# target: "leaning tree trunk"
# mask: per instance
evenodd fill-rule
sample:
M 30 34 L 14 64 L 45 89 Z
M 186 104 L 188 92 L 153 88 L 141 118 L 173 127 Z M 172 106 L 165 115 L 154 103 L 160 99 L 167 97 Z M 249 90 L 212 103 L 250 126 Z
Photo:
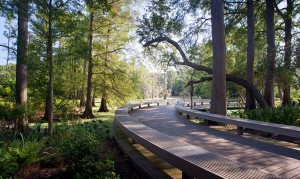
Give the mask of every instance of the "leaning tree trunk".
M 212 33 L 213 55 L 213 70 L 212 89 L 211 104 L 211 108 L 210 112 L 212 113 L 226 115 L 226 47 L 225 38 L 224 15 L 224 7 L 223 0 L 212 0 L 211 3 L 211 13 Z
M 90 12 L 90 18 L 89 35 L 89 48 L 88 65 L 88 71 L 87 88 L 87 98 L 85 106 L 85 110 L 83 114 L 83 117 L 86 118 L 94 118 L 94 116 L 92 112 L 92 79 L 93 59 L 92 53 L 93 35 L 93 29 L 94 17 L 94 13 L 92 12 Z
M 276 52 L 275 43 L 275 39 L 274 20 L 274 8 L 273 1 L 269 0 L 266 0 L 266 22 L 267 30 L 266 28 L 267 34 L 267 57 L 266 72 L 264 88 L 264 97 L 269 105 L 270 107 L 274 107 L 274 80 L 275 62 Z
M 28 0 L 19 0 L 18 3 L 18 27 L 17 48 L 17 53 L 16 74 L 16 103 L 20 105 L 24 105 L 26 109 L 27 99 L 27 69 L 28 47 L 28 8 L 29 4 Z M 20 130 L 26 133 L 29 132 L 27 117 L 25 113 L 24 116 L 22 120 L 18 119 L 21 123 L 18 124 Z
M 99 109 L 98 112 L 108 112 L 109 111 L 107 105 L 107 99 L 105 94 L 103 94 L 101 100 L 101 104 Z
M 254 71 L 254 57 L 255 53 L 254 48 L 255 47 L 254 40 L 255 42 L 254 35 L 254 16 L 253 14 L 254 10 L 253 0 L 247 0 L 247 34 L 248 38 L 247 55 L 247 61 L 246 78 L 249 82 L 253 83 Z M 254 97 L 248 89 L 246 89 L 246 100 L 245 109 L 252 109 L 256 108 L 255 101 Z
M 49 79 L 47 87 L 46 101 L 45 110 L 44 119 L 48 121 L 48 134 L 51 135 L 52 135 L 53 131 L 53 77 L 53 40 L 52 21 L 52 0 L 49 0 L 48 8 L 49 12 L 48 17 L 48 30 L 47 49 L 47 59 L 49 71 Z
M 287 0 L 287 13 L 284 18 L 285 26 L 284 30 L 285 34 L 284 40 L 285 42 L 284 51 L 285 49 L 284 62 L 284 68 L 286 72 L 285 75 L 283 83 L 283 104 L 290 104 L 291 102 L 290 92 L 291 80 L 290 74 L 291 66 L 291 62 L 292 48 L 291 44 L 292 38 L 292 17 L 293 1 L 291 0 Z

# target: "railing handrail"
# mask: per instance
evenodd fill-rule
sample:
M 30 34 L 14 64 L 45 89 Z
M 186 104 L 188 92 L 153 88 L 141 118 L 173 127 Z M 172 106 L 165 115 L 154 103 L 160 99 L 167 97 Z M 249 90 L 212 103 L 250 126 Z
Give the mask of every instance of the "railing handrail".
M 243 127 L 257 130 L 271 133 L 285 135 L 287 136 L 299 138 L 300 134 L 300 127 L 281 124 L 259 121 L 254 120 L 235 117 L 231 117 L 217 114 L 215 114 L 199 111 L 185 107 L 183 103 L 177 103 L 175 106 L 176 111 L 192 116 L 207 120 L 213 121 L 226 124 L 231 124 L 239 127 Z
M 232 161 L 223 157 L 187 143 L 180 141 L 173 137 L 162 133 L 142 124 L 129 115 L 128 111 L 136 107 L 139 107 L 144 104 L 150 104 L 148 103 L 138 103 L 134 104 L 130 104 L 117 109 L 115 113 L 115 121 L 123 132 L 128 136 L 163 160 L 183 171 L 184 175 L 195 177 L 216 178 L 253 178 L 254 176 L 260 178 L 282 178 L 252 166 L 247 165 L 236 161 Z

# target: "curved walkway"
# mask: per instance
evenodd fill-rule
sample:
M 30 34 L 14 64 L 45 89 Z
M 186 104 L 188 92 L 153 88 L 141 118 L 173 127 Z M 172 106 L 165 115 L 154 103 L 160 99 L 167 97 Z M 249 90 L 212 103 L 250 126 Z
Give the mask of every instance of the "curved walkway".
M 183 116 L 177 115 L 173 104 L 168 106 L 156 106 L 132 111 L 130 114 L 140 122 L 145 125 L 156 130 L 171 136 L 175 137 L 179 140 L 186 142 L 222 156 L 231 160 L 237 161 L 260 168 L 264 170 L 283 177 L 296 179 L 300 179 L 300 150 L 296 150 L 275 145 L 247 138 L 244 137 L 210 128 L 190 122 Z

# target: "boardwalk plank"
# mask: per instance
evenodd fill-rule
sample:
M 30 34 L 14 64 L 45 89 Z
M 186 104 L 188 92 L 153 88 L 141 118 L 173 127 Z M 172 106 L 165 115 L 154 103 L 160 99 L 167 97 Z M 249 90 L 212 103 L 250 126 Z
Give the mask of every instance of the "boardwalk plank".
M 144 125 L 171 136 L 175 137 L 179 140 L 186 142 L 217 154 L 229 159 L 238 161 L 247 164 L 255 166 L 269 172 L 276 171 L 276 174 L 286 174 L 287 177 L 292 178 L 292 177 L 297 178 L 300 174 L 300 169 L 298 165 L 300 162 L 300 151 L 252 139 L 221 131 L 215 129 L 211 129 L 206 126 L 201 125 L 187 121 L 185 117 L 177 115 L 174 109 L 174 106 L 169 105 L 169 106 L 152 107 L 130 112 L 131 115 Z

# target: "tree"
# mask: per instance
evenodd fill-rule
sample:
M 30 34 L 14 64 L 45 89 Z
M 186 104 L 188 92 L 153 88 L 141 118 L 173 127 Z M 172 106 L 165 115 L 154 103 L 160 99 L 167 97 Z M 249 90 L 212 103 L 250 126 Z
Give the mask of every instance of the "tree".
M 211 2 L 211 14 L 212 32 L 213 54 L 213 70 L 212 75 L 213 73 L 212 84 L 212 90 L 211 105 L 210 112 L 218 114 L 226 115 L 226 58 L 226 47 L 225 38 L 224 15 L 224 7 L 223 0 L 215 0 Z
M 156 5 L 154 1 L 155 6 L 153 11 L 155 15 L 151 16 L 143 16 L 143 19 L 140 20 L 140 27 L 137 32 L 140 37 L 140 41 L 144 43 L 144 47 L 149 47 L 146 49 L 153 49 L 157 47 L 160 42 L 166 42 L 172 45 L 170 46 L 166 46 L 168 51 L 174 51 L 174 47 L 179 53 L 177 54 L 173 52 L 168 52 L 169 60 L 165 61 L 159 60 L 161 62 L 169 64 L 188 66 L 197 70 L 207 72 L 208 74 L 212 74 L 212 69 L 209 67 L 210 63 L 206 66 L 198 64 L 200 63 L 198 62 L 207 61 L 211 58 L 209 56 L 204 58 L 202 56 L 205 54 L 195 55 L 191 54 L 197 46 L 197 40 L 198 42 L 197 34 L 206 31 L 201 29 L 206 22 L 211 19 L 208 17 L 200 17 L 193 20 L 194 24 L 182 24 L 184 21 L 184 17 L 191 13 L 196 13 L 196 10 L 201 8 L 201 12 L 203 12 L 203 14 L 207 14 L 206 7 L 210 7 L 208 1 L 199 2 L 191 3 L 187 5 L 182 1 L 175 2 L 178 12 L 176 11 L 175 19 L 173 19 L 169 16 L 168 12 L 162 11 L 164 12 L 155 13 L 161 9 L 165 8 L 156 8 L 157 4 Z M 264 98 L 261 94 L 257 87 L 252 83 L 234 74 L 226 74 L 226 80 L 231 81 L 242 86 L 251 91 L 251 93 L 256 100 L 257 100 L 261 107 L 269 107 Z M 183 37 L 178 43 L 167 36 L 173 36 L 178 38 Z M 184 52 L 179 43 L 182 44 L 183 48 L 187 49 L 187 56 Z M 205 77 L 206 81 L 212 78 L 210 77 Z M 161 6 L 167 6 L 169 5 L 159 4 Z M 210 41 L 206 41 L 207 44 L 210 44 Z M 183 29 L 183 34 L 181 37 L 181 32 Z M 157 22 L 157 20 L 159 21 L 157 29 Z M 181 58 L 178 56 L 181 56 L 182 60 L 177 60 Z M 170 30 L 173 26 L 174 30 Z M 190 55 L 190 59 L 186 57 Z M 174 4 L 170 3 L 171 7 Z M 199 79 L 199 82 L 204 80 Z M 200 25 L 196 24 L 200 22 Z
M 83 117 L 86 118 L 94 118 L 94 116 L 92 110 L 92 84 L 93 58 L 93 35 L 94 15 L 93 4 L 94 6 L 93 0 L 91 0 L 89 5 L 90 7 L 90 12 L 89 17 L 90 15 L 89 30 L 89 41 L 88 60 L 88 68 L 87 87 L 87 95 L 85 106 L 85 110 L 83 114 Z
M 58 0 L 51 0 L 45 1 L 39 0 L 35 0 L 35 15 L 37 18 L 32 22 L 34 29 L 35 33 L 39 35 L 42 40 L 45 44 L 46 50 L 46 55 L 43 57 L 45 60 L 48 73 L 46 96 L 45 105 L 45 110 L 44 119 L 48 121 L 48 133 L 51 135 L 53 132 L 53 112 L 54 108 L 53 104 L 54 98 L 53 92 L 54 86 L 54 60 L 53 55 L 54 51 L 53 48 L 53 44 L 60 38 L 72 31 L 68 29 L 68 26 L 62 27 L 59 25 L 67 25 L 62 23 L 67 21 L 68 16 L 72 11 L 76 11 L 79 6 L 77 1 L 73 0 L 62 1 Z
M 20 105 L 24 105 L 26 109 L 27 99 L 27 67 L 26 62 L 27 64 L 28 50 L 28 15 L 29 1 L 27 0 L 19 0 L 18 3 L 18 29 L 17 50 L 17 54 L 16 75 L 16 103 Z M 25 113 L 24 116 L 22 120 L 22 129 L 26 132 L 28 132 L 28 121 Z
M 253 0 L 247 0 L 247 35 L 248 39 L 247 48 L 247 59 L 246 78 L 249 82 L 253 83 L 254 73 L 254 63 L 255 49 L 254 40 L 255 42 L 254 27 L 254 7 Z M 254 98 L 249 90 L 246 90 L 246 101 L 245 108 L 248 109 L 253 109 L 256 107 Z
M 276 55 L 275 40 L 274 17 L 274 6 L 273 1 L 269 0 L 265 0 L 266 6 L 266 20 L 267 50 L 267 54 L 266 71 L 265 80 L 264 93 L 264 97 L 269 105 L 270 107 L 274 107 L 274 80 L 275 60 Z
M 290 104 L 291 102 L 291 79 L 292 74 L 291 74 L 292 48 L 292 39 L 293 19 L 296 15 L 292 12 L 296 9 L 295 1 L 291 0 L 287 0 L 287 4 L 285 13 L 284 14 L 283 10 L 279 9 L 278 4 L 274 0 L 274 5 L 276 9 L 276 11 L 284 21 L 284 69 L 284 73 L 280 75 L 283 76 L 283 99 L 282 103 L 285 104 Z

